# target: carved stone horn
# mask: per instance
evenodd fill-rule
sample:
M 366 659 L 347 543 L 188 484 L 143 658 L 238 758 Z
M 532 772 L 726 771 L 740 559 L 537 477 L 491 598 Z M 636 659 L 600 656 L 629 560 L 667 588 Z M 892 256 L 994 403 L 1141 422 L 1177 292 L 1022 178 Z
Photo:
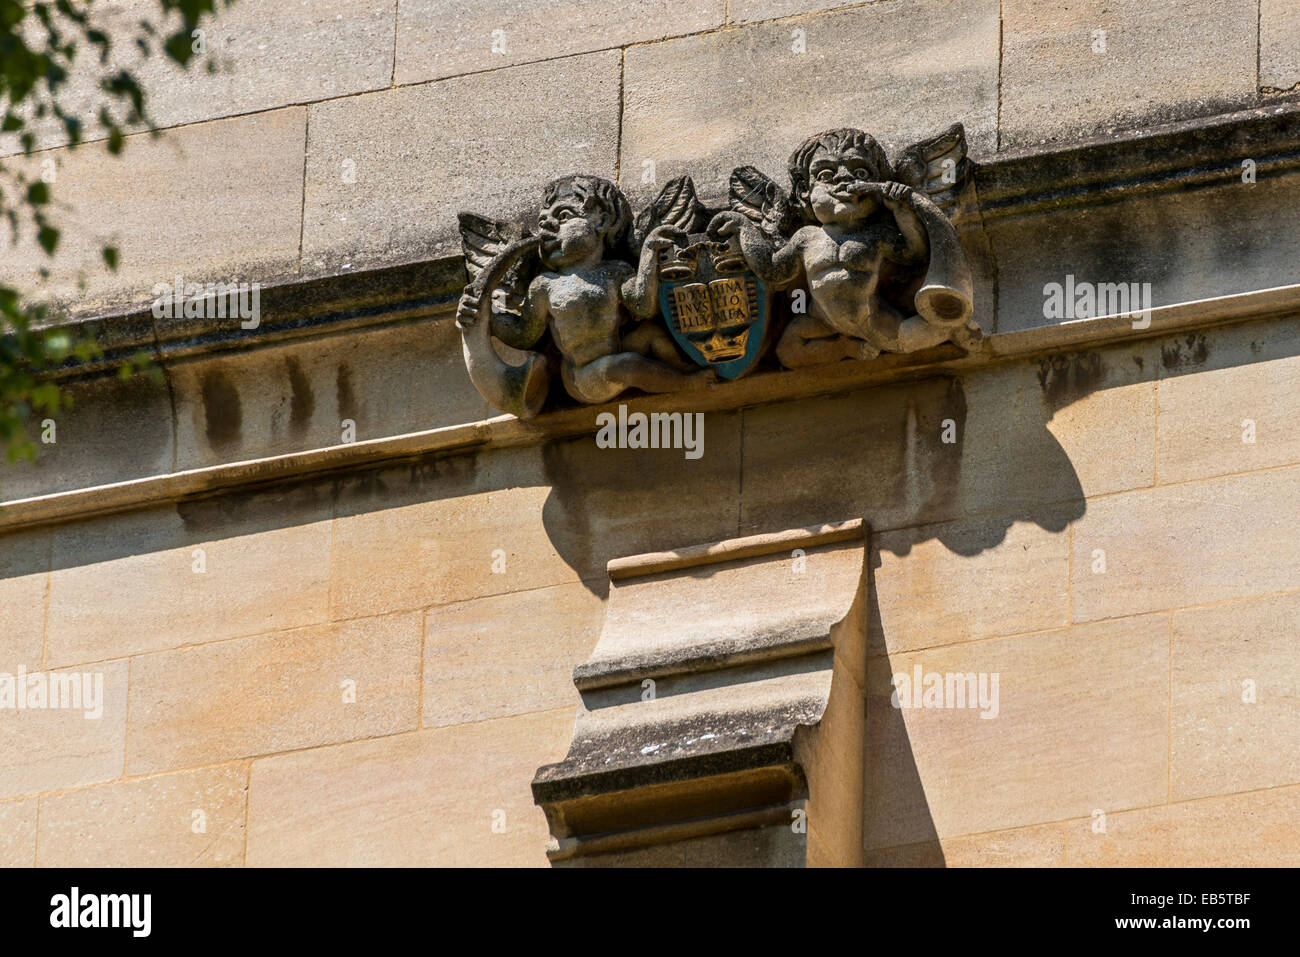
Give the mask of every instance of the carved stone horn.
M 928 268 L 921 287 L 915 295 L 914 302 L 918 314 L 931 323 L 945 327 L 961 327 L 973 314 L 973 283 L 969 264 L 951 220 L 931 201 L 918 191 L 914 195 L 914 208 L 926 230 L 930 252 Z
M 479 302 L 476 319 L 468 325 L 460 324 L 464 357 L 471 380 L 478 392 L 495 407 L 524 419 L 536 417 L 546 399 L 550 376 L 546 357 L 538 353 L 530 353 L 525 363 L 517 366 L 505 362 L 498 354 L 491 341 L 491 319 L 492 293 L 518 258 L 542 243 L 539 235 L 514 241 L 494 257 L 480 272 L 470 286 Z

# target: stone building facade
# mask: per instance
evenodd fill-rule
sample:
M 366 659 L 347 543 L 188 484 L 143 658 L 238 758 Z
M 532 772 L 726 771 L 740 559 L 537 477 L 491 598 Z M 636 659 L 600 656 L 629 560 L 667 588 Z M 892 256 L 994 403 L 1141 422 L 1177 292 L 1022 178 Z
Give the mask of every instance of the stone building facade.
M 11 249 L 1 269 L 95 331 L 103 356 L 62 376 L 75 401 L 35 463 L 0 468 L 0 671 L 102 681 L 98 713 L 38 707 L 0 710 L 0 861 L 7 865 L 564 865 L 710 863 L 847 865 L 1292 865 L 1300 863 L 1300 537 L 1300 55 L 1300 10 L 1285 0 L 876 0 L 630 0 L 626 3 L 415 0 L 241 0 L 208 28 L 215 75 L 145 65 L 161 136 L 131 135 L 120 159 L 93 142 L 71 151 L 49 130 L 27 164 L 53 160 L 66 243 L 45 282 L 34 247 Z M 976 203 L 961 237 L 974 267 L 979 350 L 950 346 L 794 370 L 768 368 L 697 392 L 555 408 L 526 421 L 492 410 L 467 377 L 454 312 L 466 278 L 455 214 L 467 209 L 528 223 L 546 179 L 576 171 L 610 178 L 639 210 L 670 179 L 688 172 L 705 199 L 724 198 L 731 168 L 750 163 L 775 175 L 808 133 L 845 125 L 873 131 L 890 154 L 957 121 L 965 125 Z M 702 415 L 702 451 L 599 447 L 598 415 L 625 409 Z M 154 310 L 160 287 L 222 281 L 259 284 L 257 320 Z M 981 707 L 925 700 L 929 676 L 975 676 Z M 1129 310 L 1081 306 L 1075 291 L 1121 284 L 1136 294 Z M 119 378 L 120 364 L 143 350 L 158 374 Z M 113 29 L 135 22 L 143 0 L 112 4 Z M 901 707 L 899 675 L 920 678 L 913 706 Z M 118 272 L 99 266 L 100 244 L 121 246 Z

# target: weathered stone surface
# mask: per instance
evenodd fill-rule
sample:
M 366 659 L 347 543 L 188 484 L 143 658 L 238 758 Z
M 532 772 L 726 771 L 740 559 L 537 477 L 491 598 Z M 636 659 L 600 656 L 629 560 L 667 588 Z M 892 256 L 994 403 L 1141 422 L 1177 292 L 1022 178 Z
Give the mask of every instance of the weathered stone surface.
M 34 867 L 36 863 L 37 799 L 0 802 L 0 867 Z
M 1001 145 L 1021 146 L 1145 126 L 1252 105 L 1255 94 L 1257 8 L 1253 0 L 1159 0 L 1135 6 L 1109 4 L 1102 0 L 1083 0 L 1066 8 L 1039 0 L 1007 0 L 1003 5 L 1001 113 Z
M 808 799 L 805 805 L 807 833 L 806 867 L 859 867 L 864 865 L 864 807 L 866 783 L 866 699 L 865 695 L 867 596 L 861 593 L 852 612 L 834 632 L 836 651 L 833 663 L 831 690 L 825 710 L 816 727 L 798 737 L 798 757 L 808 782 Z
M 952 523 L 944 528 L 925 526 L 878 534 L 872 541 L 875 592 L 880 616 L 870 621 L 869 648 L 873 654 L 911 651 L 975 639 L 1068 626 L 1069 534 L 1049 532 L 1032 522 L 1017 523 L 1008 528 L 997 518 Z M 979 544 L 993 534 L 1006 534 L 1001 546 L 980 550 Z
M 458 247 L 455 212 L 475 208 L 504 219 L 537 207 L 545 180 L 576 169 L 612 177 L 616 166 L 620 54 L 608 51 L 315 104 L 311 108 L 302 262 L 306 272 L 333 271 L 383 262 L 389 265 L 450 254 Z M 512 103 L 507 115 L 470 104 Z
M 132 660 L 131 716 L 128 731 L 128 773 L 138 774 L 383 735 L 416 728 L 419 720 L 421 614 L 408 613 L 318 626 L 141 656 Z
M 0 714 L 0 797 L 20 796 L 116 779 L 123 773 L 127 696 L 128 661 L 117 661 L 76 670 L 88 687 L 96 688 L 97 676 L 101 676 L 102 698 L 99 702 L 100 717 L 89 717 L 85 704 L 95 705 L 83 698 L 81 708 L 4 709 Z
M 789 665 L 723 677 L 685 674 L 680 681 L 656 680 L 654 698 L 638 698 L 581 712 L 571 747 L 563 762 L 540 768 L 533 784 L 537 803 L 551 807 L 595 794 L 609 801 L 615 810 L 639 789 L 661 784 L 699 783 L 707 791 L 706 779 L 771 769 L 782 786 L 780 801 L 792 798 L 795 729 L 816 724 L 825 709 L 831 681 L 830 656 L 827 652 Z M 588 822 L 562 807 L 562 819 L 583 837 L 593 832 Z M 621 830 L 656 822 L 618 820 L 609 830 Z M 668 821 L 677 807 L 667 801 L 657 814 Z M 709 816 L 697 804 L 694 817 Z M 601 807 L 598 819 L 608 819 L 608 809 Z
M 574 678 L 580 690 L 629 683 L 639 686 L 643 676 L 673 675 L 708 669 L 729 658 L 755 660 L 796 648 L 802 651 L 829 647 L 831 628 L 845 617 L 857 597 L 862 573 L 863 543 L 860 526 L 854 526 L 855 536 L 820 543 L 814 534 L 780 543 L 773 534 L 768 552 L 750 557 L 739 551 L 730 560 L 725 549 L 738 547 L 741 540 L 715 544 L 716 557 L 689 561 L 683 568 L 658 571 L 643 555 L 630 560 L 626 571 L 615 569 L 604 626 L 591 657 L 576 670 Z
M 7 501 L 121 481 L 173 471 L 174 457 L 171 398 L 165 380 L 140 373 L 123 382 L 114 375 L 66 384 L 64 394 L 70 405 L 51 418 L 53 443 L 44 443 L 45 419 L 32 420 L 27 431 L 38 452 L 35 462 L 0 463 L 0 495 Z
M 50 547 L 50 534 L 47 529 L 30 532 L 20 532 L 0 537 L 0 673 L 13 673 L 20 664 L 31 672 L 40 668 L 43 656 Z
M 116 303 L 152 303 L 154 286 L 183 274 L 186 282 L 255 281 L 296 271 L 298 265 L 306 109 L 292 108 L 200 124 L 167 132 L 157 140 L 144 133 L 130 136 L 122 156 L 112 158 L 100 144 L 41 155 L 56 160 L 58 209 L 51 218 L 64 230 L 48 283 L 38 283 L 37 268 L 51 262 L 36 245 L 33 232 L 5 258 L 0 279 L 85 309 Z M 114 242 L 121 252 L 121 265 L 115 274 L 104 270 L 100 247 Z M 87 280 L 84 294 L 78 287 L 79 278 Z
M 1150 485 L 1154 481 L 1155 432 L 1153 368 L 1158 352 L 1149 342 L 1059 354 L 998 369 L 982 370 L 965 379 L 967 412 L 957 432 L 962 452 L 960 479 L 961 501 L 965 513 L 1001 512 L 1016 506 L 1019 518 L 1035 517 L 1051 531 L 1064 531 L 1063 519 L 1077 519 L 1084 505 L 1064 506 L 1059 503 Z M 1052 507 L 1033 511 L 1034 506 L 1051 503 Z
M 1120 810 L 1165 800 L 1168 783 L 1168 740 L 1169 638 L 1167 617 L 1156 615 L 1020 636 L 967 643 L 868 661 L 867 848 L 914 844 L 1086 815 L 1096 808 Z M 927 674 L 999 674 L 998 716 L 984 720 L 980 708 L 894 708 L 891 703 L 891 676 L 900 672 L 912 677 L 917 665 Z
M 599 636 L 603 609 L 600 599 L 581 583 L 572 583 L 456 603 L 429 610 L 426 617 L 423 710 L 424 727 L 438 727 L 576 705 L 579 700 L 571 679 L 573 667 L 585 659 Z
M 147 107 L 155 126 L 163 128 L 335 97 L 386 87 L 390 84 L 393 62 L 394 0 L 321 0 L 293 5 L 270 0 L 250 0 L 219 9 L 219 16 L 205 19 L 201 27 L 207 52 L 194 57 L 187 71 L 155 48 L 154 57 L 143 58 L 134 43 L 140 19 L 149 19 L 166 34 L 180 27 L 180 17 L 160 18 L 158 5 L 150 0 L 117 0 L 93 8 L 91 21 L 110 36 L 115 50 L 108 69 L 130 69 L 145 90 Z M 107 101 L 98 91 L 99 79 L 106 73 L 98 58 L 86 52 L 79 58 L 60 102 L 75 115 L 92 118 Z M 34 122 L 37 150 L 67 143 L 61 124 L 48 120 Z M 0 155 L 22 151 L 15 133 L 0 138 Z M 97 123 L 88 123 L 83 136 L 91 140 L 104 137 Z
M 255 866 L 545 866 L 546 824 L 541 810 L 533 806 L 528 784 L 533 768 L 562 756 L 573 721 L 573 709 L 565 709 L 424 731 L 262 759 L 254 762 L 250 794 L 248 864 Z
M 1300 755 L 1294 745 L 1295 729 L 1300 719 L 1300 683 L 1295 666 L 1295 636 L 1300 630 L 1300 594 L 1293 593 L 1180 612 L 1173 614 L 1173 702 L 1171 716 L 1171 799 L 1176 801 L 1300 782 Z
M 982 0 L 956 5 L 926 0 L 904 0 L 630 48 L 626 53 L 620 183 L 636 204 L 649 200 L 667 180 L 689 171 L 704 198 L 723 196 L 732 167 L 750 162 L 785 185 L 785 162 L 812 129 L 866 127 L 892 153 L 961 119 L 977 158 L 994 150 L 998 83 L 999 8 L 996 0 Z M 802 30 L 806 52 L 796 53 L 795 29 Z M 645 182 L 646 162 L 653 161 L 655 182 Z M 843 82 L 827 83 L 827 76 L 841 77 Z
M 335 337 L 240 354 L 180 363 L 169 368 L 177 411 L 177 453 L 180 470 L 336 445 L 344 441 L 345 421 L 352 422 L 350 435 L 358 441 L 481 420 L 488 410 L 465 375 L 458 333 L 450 320 L 405 325 L 342 338 Z
M 1014 521 L 1033 521 L 1055 534 L 1084 512 L 1083 497 L 1152 483 L 1155 435 L 1151 345 L 1140 345 L 1028 361 L 955 377 L 865 389 L 853 394 L 772 405 L 745 411 L 743 531 L 811 523 L 832 514 L 861 514 L 880 530 L 940 522 L 970 515 L 999 516 L 1002 526 L 992 521 L 966 527 L 944 524 L 933 531 L 953 537 L 951 549 L 967 555 L 1000 544 Z
M 248 764 L 236 764 L 156 776 L 82 789 L 43 798 L 40 825 L 40 865 L 46 867 L 160 867 L 235 866 L 243 864 Z
M 790 816 L 803 808 L 811 785 L 816 786 L 817 822 L 850 859 L 861 844 L 861 692 L 854 669 L 863 658 L 862 565 L 865 550 L 863 523 L 853 520 L 621 558 L 610 563 L 611 592 L 601 636 L 589 659 L 573 671 L 584 700 L 565 760 L 539 768 L 532 789 L 559 844 L 549 855 L 558 866 L 666 861 L 702 853 L 705 863 L 763 863 L 767 852 L 710 849 L 718 832 L 770 826 L 791 836 Z M 778 856 L 803 858 L 805 842 L 800 829 L 797 852 L 787 849 Z M 834 674 L 842 674 L 832 714 L 828 714 Z
M 512 0 L 405 0 L 398 7 L 396 82 L 400 85 L 470 73 L 488 71 L 521 63 L 558 58 L 702 31 L 723 25 L 725 0 L 634 0 L 616 6 L 593 0 L 557 0 L 520 4 Z
M 1065 865 L 1065 850 L 1066 824 L 1052 823 L 892 848 L 877 848 L 868 852 L 867 867 L 1059 867 Z
M 1159 386 L 1158 470 L 1162 484 L 1292 464 L 1300 461 L 1300 432 L 1294 425 L 1300 418 L 1300 321 L 1289 320 L 1265 324 L 1253 324 L 1180 337 L 1163 342 L 1161 353 L 1165 361 Z
M 49 604 L 49 662 L 55 666 L 106 659 L 322 622 L 327 617 L 331 529 L 329 504 L 297 493 L 274 493 L 139 511 L 59 527 L 55 533 Z
M 577 579 L 536 521 L 548 496 L 536 452 L 507 451 L 442 459 L 423 467 L 395 468 L 343 482 L 337 507 L 332 560 L 334 584 L 331 601 L 333 617 L 340 618 L 442 604 L 506 592 L 548 586 Z
M 730 23 L 741 23 L 767 20 L 830 9 L 843 6 L 856 5 L 861 0 L 730 0 L 728 7 L 729 14 L 728 19 Z
M 1091 500 L 1086 514 L 1074 525 L 1072 584 L 1074 621 L 1085 621 L 1226 600 L 1294 588 L 1300 577 L 1300 543 L 1278 516 L 1294 515 L 1300 490 L 1300 468 L 1291 467 L 1132 492 Z
M 766 406 L 744 411 L 743 452 L 744 474 L 741 531 L 750 533 L 819 523 L 829 516 L 862 515 L 877 529 L 953 516 L 957 508 L 957 481 L 961 473 L 962 445 L 942 443 L 943 420 L 964 424 L 967 404 L 961 379 L 934 379 L 905 386 L 884 386 L 843 395 Z
M 1300 81 L 1300 57 L 1296 54 L 1300 47 L 1300 10 L 1286 0 L 1259 0 L 1259 82 L 1264 91 L 1293 92 Z
M 1222 163 L 1222 188 L 1164 192 L 1127 201 L 1057 211 L 1053 214 L 996 220 L 987 227 L 998 265 L 998 333 L 1060 323 L 1045 313 L 1045 284 L 1065 284 L 1070 274 L 1077 284 L 1150 284 L 1150 303 L 1156 307 L 1292 284 L 1295 279 L 1293 264 L 1300 256 L 1300 215 L 1292 198 L 1300 185 L 1300 175 L 1273 173 L 1260 166 L 1254 184 L 1242 182 L 1242 160 L 1252 158 L 1230 149 L 1210 163 Z M 1065 318 L 1087 318 L 1075 312 Z
M 677 546 L 696 535 L 721 538 L 734 532 L 739 499 L 739 415 L 705 417 L 703 456 L 689 461 L 680 449 L 600 449 L 590 435 L 531 448 L 497 450 L 353 476 L 339 482 L 334 545 L 333 614 L 342 617 L 440 604 L 584 579 L 601 591 L 605 562 L 618 555 Z M 688 482 L 692 493 L 664 497 L 665 484 Z
M 1071 866 L 1102 867 L 1294 867 L 1300 865 L 1300 851 L 1295 842 L 1295 822 L 1300 812 L 1300 788 L 1293 787 L 1221 796 L 1106 815 L 1104 834 L 1094 831 L 1092 818 L 1069 822 L 1067 860 Z

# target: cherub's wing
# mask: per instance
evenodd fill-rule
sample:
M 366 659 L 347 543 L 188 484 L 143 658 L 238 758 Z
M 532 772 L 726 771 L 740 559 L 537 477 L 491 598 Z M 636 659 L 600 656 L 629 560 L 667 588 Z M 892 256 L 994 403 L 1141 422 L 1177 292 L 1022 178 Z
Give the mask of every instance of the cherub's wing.
M 688 174 L 676 178 L 667 183 L 656 199 L 637 216 L 633 233 L 633 248 L 639 250 L 649 232 L 660 225 L 670 225 L 681 229 L 690 234 L 702 232 L 707 224 L 707 211 L 698 199 L 692 179 Z
M 753 166 L 745 166 L 733 169 L 729 184 L 729 206 L 731 210 L 741 213 L 753 222 L 774 241 L 783 244 L 803 224 L 800 215 L 790 197 L 777 183 Z
M 501 251 L 514 242 L 528 235 L 527 231 L 517 224 L 492 220 L 470 213 L 463 212 L 457 215 L 470 283 L 474 282 L 484 267 Z M 524 256 L 511 268 L 495 293 L 497 304 L 502 310 L 518 315 L 522 308 L 529 283 L 536 271 L 537 260 L 535 256 Z
M 924 194 L 953 220 L 957 221 L 965 211 L 966 190 L 972 181 L 971 173 L 972 165 L 967 155 L 967 146 L 963 124 L 955 123 L 939 135 L 919 142 L 903 150 L 894 165 L 896 180 Z

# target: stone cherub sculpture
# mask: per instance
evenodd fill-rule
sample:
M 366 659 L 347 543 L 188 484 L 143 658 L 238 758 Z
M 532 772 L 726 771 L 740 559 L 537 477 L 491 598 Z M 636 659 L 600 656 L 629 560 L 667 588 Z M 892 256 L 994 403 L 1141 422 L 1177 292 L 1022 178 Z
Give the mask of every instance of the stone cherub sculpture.
M 653 393 L 675 392 L 716 381 L 714 371 L 694 367 L 683 357 L 662 325 L 644 320 L 658 314 L 658 260 L 660 251 L 686 239 L 684 232 L 667 223 L 640 237 L 639 254 L 631 249 L 632 217 L 628 202 L 614 184 L 595 176 L 572 175 L 546 185 L 536 233 L 530 236 L 517 226 L 462 213 L 459 220 L 471 283 L 464 289 L 458 310 L 466 361 L 475 387 L 496 407 L 526 418 L 537 414 L 545 400 L 551 373 L 545 352 L 529 351 L 522 366 L 506 363 L 492 344 L 492 337 L 517 350 L 535 350 L 549 329 L 565 391 L 582 403 L 602 403 L 631 388 Z
M 870 359 L 882 352 L 910 352 L 949 341 L 969 349 L 979 343 L 982 332 L 971 319 L 973 308 L 970 269 L 951 221 L 935 202 L 955 211 L 969 172 L 963 128 L 958 123 L 939 136 L 908 148 L 894 168 L 874 138 L 858 129 L 837 129 L 812 136 L 790 156 L 791 196 L 753 167 L 737 168 L 731 177 L 730 210 L 718 213 L 709 225 L 710 234 L 722 238 L 738 235 L 745 260 L 754 273 L 778 290 L 806 282 L 810 302 L 804 314 L 796 313 L 777 344 L 777 357 L 788 369 L 846 358 Z

